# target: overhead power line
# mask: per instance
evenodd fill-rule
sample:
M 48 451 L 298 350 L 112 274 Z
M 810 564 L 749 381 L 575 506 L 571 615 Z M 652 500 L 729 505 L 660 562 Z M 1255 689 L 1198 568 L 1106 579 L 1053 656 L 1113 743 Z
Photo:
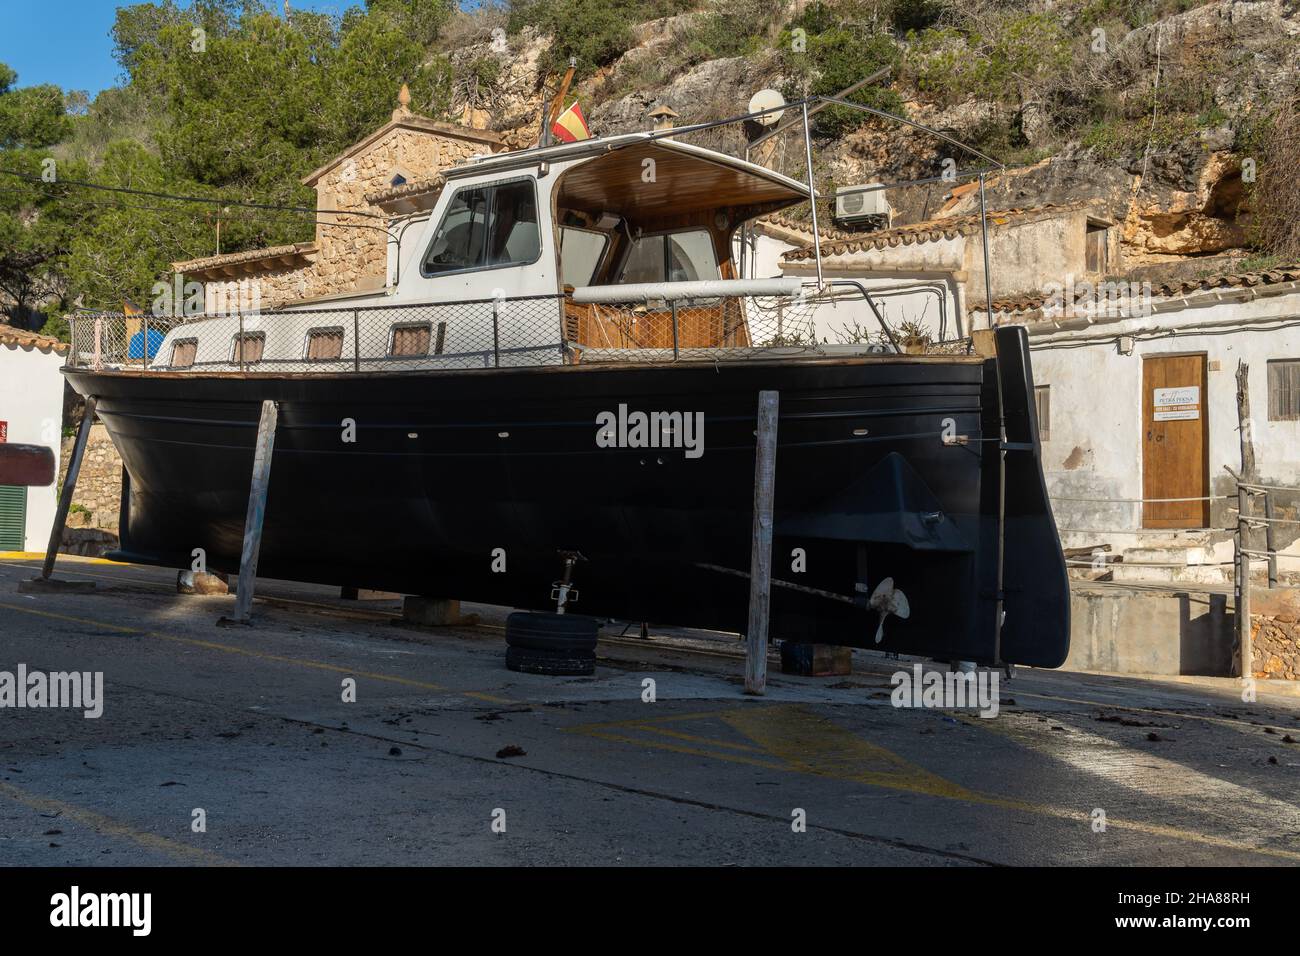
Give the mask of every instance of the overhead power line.
M 1 174 L 44 185 L 69 186 L 183 202 L 197 203 L 212 206 L 232 206 L 255 209 L 298 212 L 316 215 L 321 213 L 372 218 L 387 220 L 388 216 L 356 210 L 322 209 L 310 207 L 226 199 L 219 197 L 201 197 L 125 187 L 121 187 L 75 180 L 60 179 L 55 182 L 50 182 L 37 175 L 14 170 L 0 168 Z

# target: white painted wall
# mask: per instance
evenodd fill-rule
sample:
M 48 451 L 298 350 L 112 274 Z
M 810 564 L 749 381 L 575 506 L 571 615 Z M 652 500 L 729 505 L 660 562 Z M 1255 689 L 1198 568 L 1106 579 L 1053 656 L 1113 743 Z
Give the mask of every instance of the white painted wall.
M 10 343 L 0 343 L 0 420 L 8 421 L 8 442 L 43 445 L 51 448 L 55 455 L 57 472 L 61 441 L 63 382 L 59 369 L 64 363 L 64 356 L 55 351 L 43 352 L 36 348 L 27 349 Z M 55 487 L 28 488 L 24 551 L 45 551 L 56 510 Z
M 1145 356 L 1204 352 L 1208 363 L 1208 393 L 1202 404 L 1208 419 L 1210 493 L 1222 493 L 1229 481 L 1224 465 L 1239 469 L 1240 462 L 1235 373 L 1239 359 L 1247 363 L 1258 470 L 1264 483 L 1300 486 L 1300 422 L 1268 422 L 1267 362 L 1276 359 L 1300 359 L 1300 291 L 1242 302 L 1220 301 L 1214 293 L 1194 299 L 1212 304 L 1045 335 L 1040 322 L 1030 326 L 1033 371 L 1036 385 L 1050 385 L 1050 438 L 1043 446 L 1044 470 L 1060 528 L 1140 529 L 1138 505 L 1064 501 L 1060 498 L 1142 498 L 1142 367 Z M 1063 535 L 1067 547 L 1112 540 L 1104 535 Z M 1116 335 L 1134 335 L 1132 355 L 1121 355 L 1114 340 Z M 1212 523 L 1226 527 L 1220 507 L 1212 515 Z

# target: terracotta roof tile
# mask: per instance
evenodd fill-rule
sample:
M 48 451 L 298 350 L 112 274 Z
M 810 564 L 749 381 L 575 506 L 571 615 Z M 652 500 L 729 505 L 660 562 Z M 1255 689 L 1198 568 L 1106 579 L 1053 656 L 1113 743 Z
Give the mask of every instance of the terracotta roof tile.
M 315 243 L 296 243 L 286 245 L 243 251 L 172 263 L 173 270 L 180 272 L 198 272 L 216 267 L 239 264 L 267 259 L 298 255 L 309 255 L 317 251 Z
M 802 236 L 806 242 L 811 242 L 812 236 L 811 222 L 790 217 L 776 213 L 772 213 L 754 220 L 757 226 L 768 225 L 786 233 L 792 233 Z M 823 243 L 848 239 L 856 235 L 855 233 L 847 232 L 823 225 L 819 223 L 819 231 Z
M 848 235 L 821 247 L 823 257 L 891 247 L 904 246 L 953 238 L 978 232 L 980 228 L 980 218 L 978 214 L 940 218 L 857 235 Z M 1085 208 L 1084 203 L 1057 205 L 1051 204 L 1032 208 L 989 211 L 988 215 L 991 225 L 1001 225 L 1011 222 L 1027 222 L 1048 218 Z M 783 258 L 789 261 L 812 259 L 815 254 L 812 245 L 788 252 Z
M 1291 265 L 1270 270 L 1233 273 L 1224 273 L 1206 277 L 1185 280 L 1174 284 L 1167 283 L 1153 286 L 1153 294 L 1165 297 L 1174 297 L 1194 292 L 1225 288 L 1252 287 L 1300 280 L 1300 265 Z
M 1267 270 L 1244 272 L 1227 272 L 1214 275 L 1158 284 L 1152 283 L 1151 295 L 1160 298 L 1175 298 L 1207 292 L 1274 285 L 1290 282 L 1300 282 L 1300 264 Z M 995 300 L 993 306 L 994 313 L 1019 314 L 1040 310 L 1047 301 L 1047 296 L 1027 294 Z M 1140 284 L 1142 280 L 1119 277 L 1104 280 L 1119 283 L 1136 282 Z M 968 312 L 985 312 L 983 303 L 970 306 Z
M 5 324 L 0 324 L 0 344 L 7 345 L 15 345 L 29 351 L 34 347 L 45 353 L 53 352 L 66 353 L 69 349 L 69 345 L 56 338 Z

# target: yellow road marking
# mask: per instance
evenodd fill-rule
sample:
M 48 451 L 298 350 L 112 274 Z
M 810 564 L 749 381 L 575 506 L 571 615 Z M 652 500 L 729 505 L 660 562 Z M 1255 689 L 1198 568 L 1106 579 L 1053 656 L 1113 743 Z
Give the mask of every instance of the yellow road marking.
M 183 862 L 213 866 L 234 866 L 238 864 L 216 854 L 178 841 L 141 830 L 91 810 L 47 797 L 32 794 L 4 782 L 0 782 L 0 794 L 22 805 L 46 814 L 58 813 L 60 817 L 73 820 L 100 833 L 129 840 L 145 848 L 164 853 Z
M 93 557 L 60 553 L 57 558 L 58 562 L 70 561 L 76 563 L 110 565 L 120 567 L 132 567 L 131 563 L 114 561 L 100 557 Z M 0 560 L 22 560 L 43 562 L 45 558 L 45 553 L 13 551 L 0 551 Z
M 762 749 L 755 746 L 727 741 L 707 738 L 659 727 L 644 725 L 637 728 L 669 738 L 720 747 L 741 752 L 762 753 Z
M 567 731 L 619 742 L 706 757 L 732 763 L 844 780 L 887 789 L 906 791 L 998 809 L 1041 815 L 1090 827 L 1090 810 L 1079 810 L 1036 803 L 970 790 L 936 775 L 812 713 L 803 706 L 778 704 L 676 715 L 661 720 L 681 721 L 719 719 L 750 737 L 775 759 L 766 759 L 676 744 L 653 738 L 631 736 L 619 731 L 642 730 L 662 719 L 658 718 L 573 726 Z M 1107 816 L 1107 827 L 1136 832 L 1152 836 L 1300 862 L 1300 852 L 1260 846 L 1240 841 L 1143 821 Z M 715 746 L 723 742 L 700 737 L 701 741 Z
M 785 709 L 745 707 L 729 712 L 724 721 L 796 770 L 814 775 L 956 799 L 971 799 L 975 794 L 918 766 L 877 745 L 873 744 L 800 706 Z
M 360 677 L 438 692 L 447 692 L 495 703 L 515 703 L 512 700 L 483 692 L 454 690 L 445 686 L 398 676 L 360 670 L 313 660 L 272 654 L 232 645 L 112 624 L 93 619 L 76 617 L 8 603 L 0 602 L 0 607 L 33 615 L 158 639 L 189 646 L 235 654 L 269 662 L 280 663 Z
M 152 585 L 156 586 L 167 587 L 169 582 L 166 578 L 160 579 L 153 579 L 142 577 L 126 576 L 120 573 L 108 574 L 92 572 L 78 568 L 75 572 L 77 577 L 94 578 L 107 581 Z M 104 561 L 100 559 L 97 563 L 123 569 L 132 569 L 140 567 L 136 565 Z M 0 554 L 0 563 L 7 567 L 28 570 L 37 570 L 29 565 L 4 562 L 4 556 Z

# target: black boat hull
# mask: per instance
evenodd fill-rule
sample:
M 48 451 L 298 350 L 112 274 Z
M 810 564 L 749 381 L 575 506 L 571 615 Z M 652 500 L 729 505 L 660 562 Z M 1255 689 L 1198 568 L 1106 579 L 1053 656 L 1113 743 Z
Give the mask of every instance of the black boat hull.
M 201 547 L 209 569 L 237 573 L 261 401 L 278 402 L 278 419 L 258 574 L 540 609 L 552 607 L 551 584 L 560 574 L 559 549 L 580 551 L 589 559 L 576 570 L 577 613 L 739 631 L 747 625 L 757 393 L 780 391 L 771 614 L 773 638 L 832 643 L 980 662 L 1059 666 L 1068 651 L 1069 601 L 1064 562 L 1043 485 L 1024 332 L 1008 328 L 997 333 L 999 359 L 888 356 L 789 362 L 620 367 L 562 367 L 374 375 L 184 374 L 64 370 L 76 391 L 91 396 L 126 465 L 120 551 L 135 562 L 188 568 Z M 703 454 L 690 458 L 683 448 L 599 447 L 596 417 L 623 404 L 631 410 L 704 413 Z M 875 643 L 879 614 L 866 606 L 869 594 L 887 576 L 908 596 L 911 616 L 886 619 L 883 641 Z

